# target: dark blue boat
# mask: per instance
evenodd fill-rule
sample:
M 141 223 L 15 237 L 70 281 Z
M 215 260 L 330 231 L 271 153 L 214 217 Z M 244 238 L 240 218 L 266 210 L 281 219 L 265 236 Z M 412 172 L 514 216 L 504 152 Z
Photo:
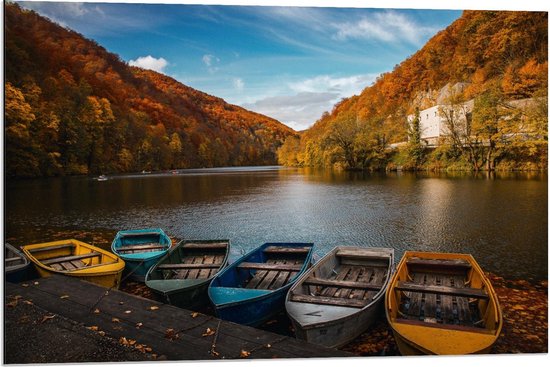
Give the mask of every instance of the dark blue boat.
M 4 248 L 5 276 L 7 281 L 12 283 L 16 283 L 24 281 L 30 279 L 31 273 L 30 261 L 26 258 L 24 254 L 16 248 L 8 243 L 5 243 Z
M 125 261 L 124 275 L 139 281 L 143 282 L 148 271 L 161 257 L 167 253 L 171 246 L 171 239 L 159 228 L 153 228 L 149 229 L 143 229 L 119 231 L 112 243 L 111 248 L 113 252 Z
M 313 243 L 265 243 L 242 257 L 219 273 L 212 281 L 208 290 L 209 297 L 219 318 L 245 325 L 257 326 L 268 320 L 278 312 L 283 309 L 286 293 L 298 278 L 309 266 L 311 262 Z

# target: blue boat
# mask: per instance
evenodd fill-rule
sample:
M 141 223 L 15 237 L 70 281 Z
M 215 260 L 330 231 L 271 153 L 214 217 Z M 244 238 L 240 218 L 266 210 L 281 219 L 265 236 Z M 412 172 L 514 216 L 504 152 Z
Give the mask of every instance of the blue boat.
M 167 253 L 171 246 L 171 239 L 159 228 L 153 228 L 149 229 L 143 229 L 119 231 L 113 241 L 111 246 L 112 252 L 124 260 L 126 265 L 124 271 L 124 276 L 139 281 L 143 282 L 147 271 L 163 256 Z
M 286 293 L 299 277 L 309 266 L 311 262 L 313 243 L 265 243 L 242 257 L 216 275 L 209 286 L 208 293 L 210 300 L 214 306 L 218 318 L 245 325 L 256 326 L 266 322 L 277 313 L 283 309 Z

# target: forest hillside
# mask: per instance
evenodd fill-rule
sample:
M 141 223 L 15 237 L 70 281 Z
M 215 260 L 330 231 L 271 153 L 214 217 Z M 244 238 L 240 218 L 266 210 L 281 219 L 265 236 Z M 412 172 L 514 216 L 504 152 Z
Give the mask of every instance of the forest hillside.
M 288 136 L 295 136 L 296 132 L 276 120 L 244 109 L 184 85 L 169 77 L 155 72 L 130 66 L 95 42 L 15 4 L 5 3 L 5 172 L 6 176 L 25 177 L 105 173 L 201 167 L 276 164 L 276 151 Z
M 374 169 L 403 168 L 421 169 L 459 167 L 476 170 L 486 167 L 493 169 L 498 166 L 512 168 L 531 167 L 538 168 L 547 166 L 548 13 L 542 12 L 481 11 L 464 11 L 462 16 L 427 42 L 418 52 L 394 67 L 393 71 L 380 75 L 372 85 L 365 88 L 360 95 L 342 100 L 299 137 L 290 137 L 279 151 L 279 162 L 286 165 L 303 166 L 342 167 L 348 169 Z M 438 105 L 436 98 L 444 88 L 461 85 L 460 91 L 448 96 L 445 105 L 454 107 L 440 113 L 457 111 L 465 108 L 464 102 L 473 100 L 473 111 L 466 111 L 468 134 L 450 136 L 434 150 L 424 146 L 418 138 L 419 133 L 407 119 L 417 111 Z M 391 149 L 391 143 L 409 142 L 400 149 Z M 528 106 L 520 111 L 517 105 Z M 522 104 L 512 101 L 529 101 Z

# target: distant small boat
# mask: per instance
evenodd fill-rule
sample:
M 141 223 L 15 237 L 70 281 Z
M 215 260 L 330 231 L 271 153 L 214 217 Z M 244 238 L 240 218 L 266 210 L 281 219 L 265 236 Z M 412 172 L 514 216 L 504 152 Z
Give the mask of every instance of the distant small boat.
M 162 296 L 167 303 L 180 307 L 190 309 L 197 309 L 208 304 L 208 286 L 215 275 L 226 266 L 230 248 L 230 240 L 185 240 L 176 245 L 149 270 L 145 279 L 145 284 L 156 293 Z
M 119 231 L 115 237 L 111 246 L 112 251 L 119 256 L 126 262 L 125 275 L 135 280 L 143 282 L 148 270 L 163 256 L 167 253 L 171 246 L 171 239 L 159 228 L 152 228 L 150 229 L 143 229 Z
M 503 324 L 502 314 L 495 291 L 480 267 L 470 254 L 459 254 L 423 252 L 413 252 L 407 251 L 403 256 L 391 281 L 385 299 L 386 315 L 399 349 L 402 355 L 425 354 L 458 355 L 488 352 L 500 334 Z
M 16 283 L 26 279 L 29 272 L 30 264 L 29 260 L 25 257 L 23 253 L 13 246 L 8 243 L 5 243 L 4 256 L 5 267 L 5 271 L 6 281 Z
M 97 177 L 96 180 L 99 181 L 106 181 L 108 180 L 107 176 L 103 175 L 101 175 Z
M 334 348 L 342 346 L 354 339 L 361 334 L 383 313 L 384 297 L 393 269 L 394 250 L 385 248 L 366 248 L 341 246 L 333 249 L 322 258 L 310 269 L 299 278 L 289 291 L 285 303 L 286 309 L 294 327 L 297 338 L 312 343 Z
M 214 306 L 217 316 L 221 319 L 252 326 L 259 325 L 268 320 L 284 308 L 284 302 L 287 291 L 297 279 L 310 265 L 313 245 L 312 243 L 265 243 L 242 257 L 216 275 L 210 284 L 208 291 L 209 298 Z
M 121 279 L 121 275 L 124 268 L 124 261 L 115 255 L 102 249 L 74 239 L 73 239 L 21 246 L 23 252 L 34 264 L 40 276 L 47 277 L 55 273 L 71 276 L 107 287 L 114 287 L 118 288 Z

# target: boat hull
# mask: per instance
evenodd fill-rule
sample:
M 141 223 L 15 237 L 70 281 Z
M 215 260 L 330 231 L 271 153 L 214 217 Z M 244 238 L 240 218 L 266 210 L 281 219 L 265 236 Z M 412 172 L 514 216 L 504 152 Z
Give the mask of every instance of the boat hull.
M 216 275 L 208 288 L 208 295 L 218 317 L 224 320 L 251 326 L 257 326 L 265 322 L 283 310 L 286 293 L 303 272 L 308 268 L 311 262 L 312 243 L 265 243 L 242 257 Z M 275 270 L 256 270 L 244 267 L 247 264 L 266 266 Z M 287 279 L 272 288 L 270 284 L 275 284 L 281 275 Z M 266 253 L 275 248 L 276 254 L 272 255 Z M 304 251 L 299 255 L 292 255 L 293 251 Z M 283 256 L 281 259 L 273 259 L 269 256 Z M 286 261 L 296 265 L 285 265 Z M 250 285 L 256 281 L 254 288 Z M 266 287 L 261 286 L 265 282 Z
M 99 248 L 74 239 L 38 244 L 22 246 L 23 251 L 32 262 L 36 271 L 40 277 L 48 277 L 54 274 L 60 274 L 65 276 L 69 276 L 94 283 L 109 288 L 118 288 L 120 284 L 122 273 L 125 265 L 123 260 L 111 253 Z M 96 253 L 99 255 L 91 261 L 97 262 L 85 267 L 78 268 L 71 270 L 60 270 L 52 268 L 53 267 L 42 262 L 46 260 L 57 257 L 61 258 L 71 254 L 66 252 L 68 248 L 73 248 L 75 253 Z M 37 254 L 40 250 L 40 255 Z M 64 249 L 58 247 L 65 247 Z
M 119 231 L 112 242 L 111 251 L 124 260 L 126 264 L 123 274 L 124 278 L 144 283 L 146 274 L 153 265 L 159 261 L 159 259 L 167 253 L 171 246 L 171 239 L 159 228 L 150 228 L 144 229 Z M 153 245 L 156 244 L 162 247 L 154 250 L 147 250 L 144 252 L 137 252 L 143 250 L 129 251 L 125 251 L 125 247 L 138 246 L 145 243 Z
M 471 255 L 459 254 L 408 252 L 404 254 L 388 289 L 385 299 L 386 316 L 401 355 L 422 355 L 426 354 L 459 355 L 488 353 L 502 330 L 502 314 L 496 293 L 481 269 Z M 413 298 L 422 296 L 424 313 L 418 316 L 411 310 L 415 309 Z M 430 279 L 438 279 L 436 283 L 427 282 Z M 430 302 L 438 301 L 435 307 Z M 450 312 L 452 307 L 458 311 Z M 452 284 L 447 283 L 452 279 Z
M 383 300 L 393 267 L 393 249 L 363 248 L 342 246 L 334 248 L 298 279 L 288 293 L 285 304 L 287 312 L 295 330 L 296 338 L 304 340 L 308 342 L 333 348 L 338 348 L 348 343 L 367 330 L 383 313 Z M 342 301 L 342 305 L 337 305 L 309 302 L 300 302 L 291 300 L 294 293 L 312 295 L 310 287 L 304 284 L 308 279 L 319 277 L 326 280 L 334 273 L 339 273 L 348 267 L 352 269 L 348 276 L 374 271 L 373 265 L 380 273 L 379 283 L 380 289 L 367 296 L 368 292 L 364 292 L 363 296 L 368 300 L 362 308 L 345 307 L 345 298 L 330 298 L 335 301 Z M 358 256 L 342 260 L 337 255 L 342 250 L 350 254 L 354 253 Z
M 6 242 L 4 251 L 5 257 L 5 277 L 6 281 L 13 283 L 18 283 L 30 279 L 37 276 L 36 272 L 34 272 L 30 262 L 25 256 L 25 255 L 13 246 Z
M 194 310 L 201 309 L 209 305 L 208 292 L 208 286 L 216 274 L 227 265 L 230 249 L 230 240 L 224 239 L 220 240 L 185 240 L 180 242 L 155 264 L 150 269 L 145 278 L 146 285 L 156 294 L 163 298 L 164 302 L 179 307 Z M 178 272 L 173 275 L 169 272 L 163 275 L 162 265 L 168 265 L 183 265 L 182 269 L 174 268 Z M 197 264 L 200 263 L 206 266 L 202 269 L 197 269 L 193 271 L 185 270 L 184 265 L 189 264 Z

